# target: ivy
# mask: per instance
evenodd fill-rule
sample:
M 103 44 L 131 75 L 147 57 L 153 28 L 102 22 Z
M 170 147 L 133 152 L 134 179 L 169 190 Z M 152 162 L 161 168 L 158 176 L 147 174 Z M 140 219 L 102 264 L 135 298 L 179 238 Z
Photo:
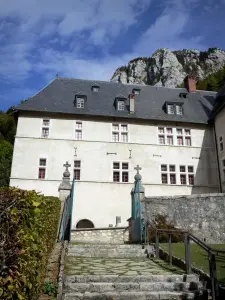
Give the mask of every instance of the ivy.
M 58 198 L 52 197 L 46 197 L 39 195 L 34 191 L 28 191 L 12 188 L 0 188 L 0 279 L 0 297 L 5 300 L 16 299 L 28 299 L 32 300 L 38 298 L 44 278 L 47 261 L 49 255 L 56 239 L 60 210 L 60 202 Z

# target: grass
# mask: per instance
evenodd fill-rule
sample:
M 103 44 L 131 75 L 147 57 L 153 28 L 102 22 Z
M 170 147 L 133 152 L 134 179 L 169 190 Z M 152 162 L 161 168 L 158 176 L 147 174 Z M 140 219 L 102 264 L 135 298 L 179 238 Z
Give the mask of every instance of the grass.
M 206 251 L 205 251 L 196 244 L 191 244 L 191 264 L 199 269 L 200 269 L 209 274 L 209 266 L 208 255 Z M 222 258 L 222 256 L 216 256 L 217 280 L 220 282 L 224 285 L 225 283 L 225 254 Z M 173 255 L 180 258 L 184 259 L 185 255 L 184 243 L 173 243 L 172 246 Z M 225 250 L 225 244 L 212 244 L 208 246 L 210 246 L 213 248 L 219 249 L 221 250 Z M 168 245 L 167 243 L 164 243 L 160 244 L 161 248 L 168 252 Z

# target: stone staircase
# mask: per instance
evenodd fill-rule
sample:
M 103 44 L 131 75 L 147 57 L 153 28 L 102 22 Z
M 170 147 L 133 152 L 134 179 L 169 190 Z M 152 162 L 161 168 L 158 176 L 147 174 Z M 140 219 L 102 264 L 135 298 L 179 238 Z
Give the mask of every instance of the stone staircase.
M 203 289 L 198 277 L 193 274 L 189 275 L 185 275 L 183 271 L 171 266 L 160 260 L 147 258 L 146 250 L 139 245 L 124 245 L 96 244 L 77 244 L 70 243 L 65 263 L 63 289 L 63 300 L 99 299 L 104 300 L 108 299 L 115 300 L 132 299 L 147 300 L 161 300 L 208 299 L 207 294 Z

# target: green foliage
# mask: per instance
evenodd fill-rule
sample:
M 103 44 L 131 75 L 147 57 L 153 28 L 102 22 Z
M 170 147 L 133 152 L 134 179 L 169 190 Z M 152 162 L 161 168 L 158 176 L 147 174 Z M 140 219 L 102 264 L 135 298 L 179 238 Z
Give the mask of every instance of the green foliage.
M 154 243 L 155 241 L 155 228 L 160 229 L 173 230 L 177 230 L 178 232 L 178 233 L 172 234 L 172 241 L 173 243 L 177 243 L 183 241 L 183 235 L 179 233 L 179 229 L 178 229 L 174 226 L 173 222 L 168 221 L 168 217 L 167 216 L 158 214 L 157 216 L 156 214 L 155 220 L 151 222 L 149 228 L 149 232 L 150 242 Z M 162 233 L 161 233 L 159 237 L 159 242 L 164 243 L 164 242 L 168 242 L 168 234 Z
M 5 140 L 0 140 L 0 187 L 4 186 L 8 186 L 9 182 L 9 181 L 11 166 L 13 152 L 13 148 L 12 144 Z
M 0 112 L 0 137 L 1 141 L 3 139 L 11 143 L 12 144 L 14 143 L 14 139 L 16 131 L 16 125 L 15 121 L 13 117 L 3 112 Z
M 5 258 L 0 266 L 0 293 L 3 291 L 1 298 L 5 300 L 16 299 L 37 299 L 40 292 L 45 273 L 45 269 L 48 257 L 55 242 L 58 225 L 60 210 L 60 202 L 58 198 L 52 197 L 46 197 L 39 195 L 34 191 L 28 191 L 12 188 L 0 188 L 0 250 L 3 249 Z
M 50 296 L 55 296 L 57 292 L 57 287 L 54 283 L 49 280 L 46 280 L 44 283 L 43 291 L 45 295 L 46 294 Z

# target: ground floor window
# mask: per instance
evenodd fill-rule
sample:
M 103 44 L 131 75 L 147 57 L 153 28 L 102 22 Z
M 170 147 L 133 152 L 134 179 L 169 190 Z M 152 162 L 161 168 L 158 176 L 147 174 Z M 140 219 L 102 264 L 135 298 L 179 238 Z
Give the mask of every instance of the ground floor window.
M 113 162 L 113 182 L 129 182 L 129 163 L 127 162 Z
M 83 219 L 81 220 L 77 223 L 76 228 L 94 228 L 94 226 L 93 222 L 87 219 Z

